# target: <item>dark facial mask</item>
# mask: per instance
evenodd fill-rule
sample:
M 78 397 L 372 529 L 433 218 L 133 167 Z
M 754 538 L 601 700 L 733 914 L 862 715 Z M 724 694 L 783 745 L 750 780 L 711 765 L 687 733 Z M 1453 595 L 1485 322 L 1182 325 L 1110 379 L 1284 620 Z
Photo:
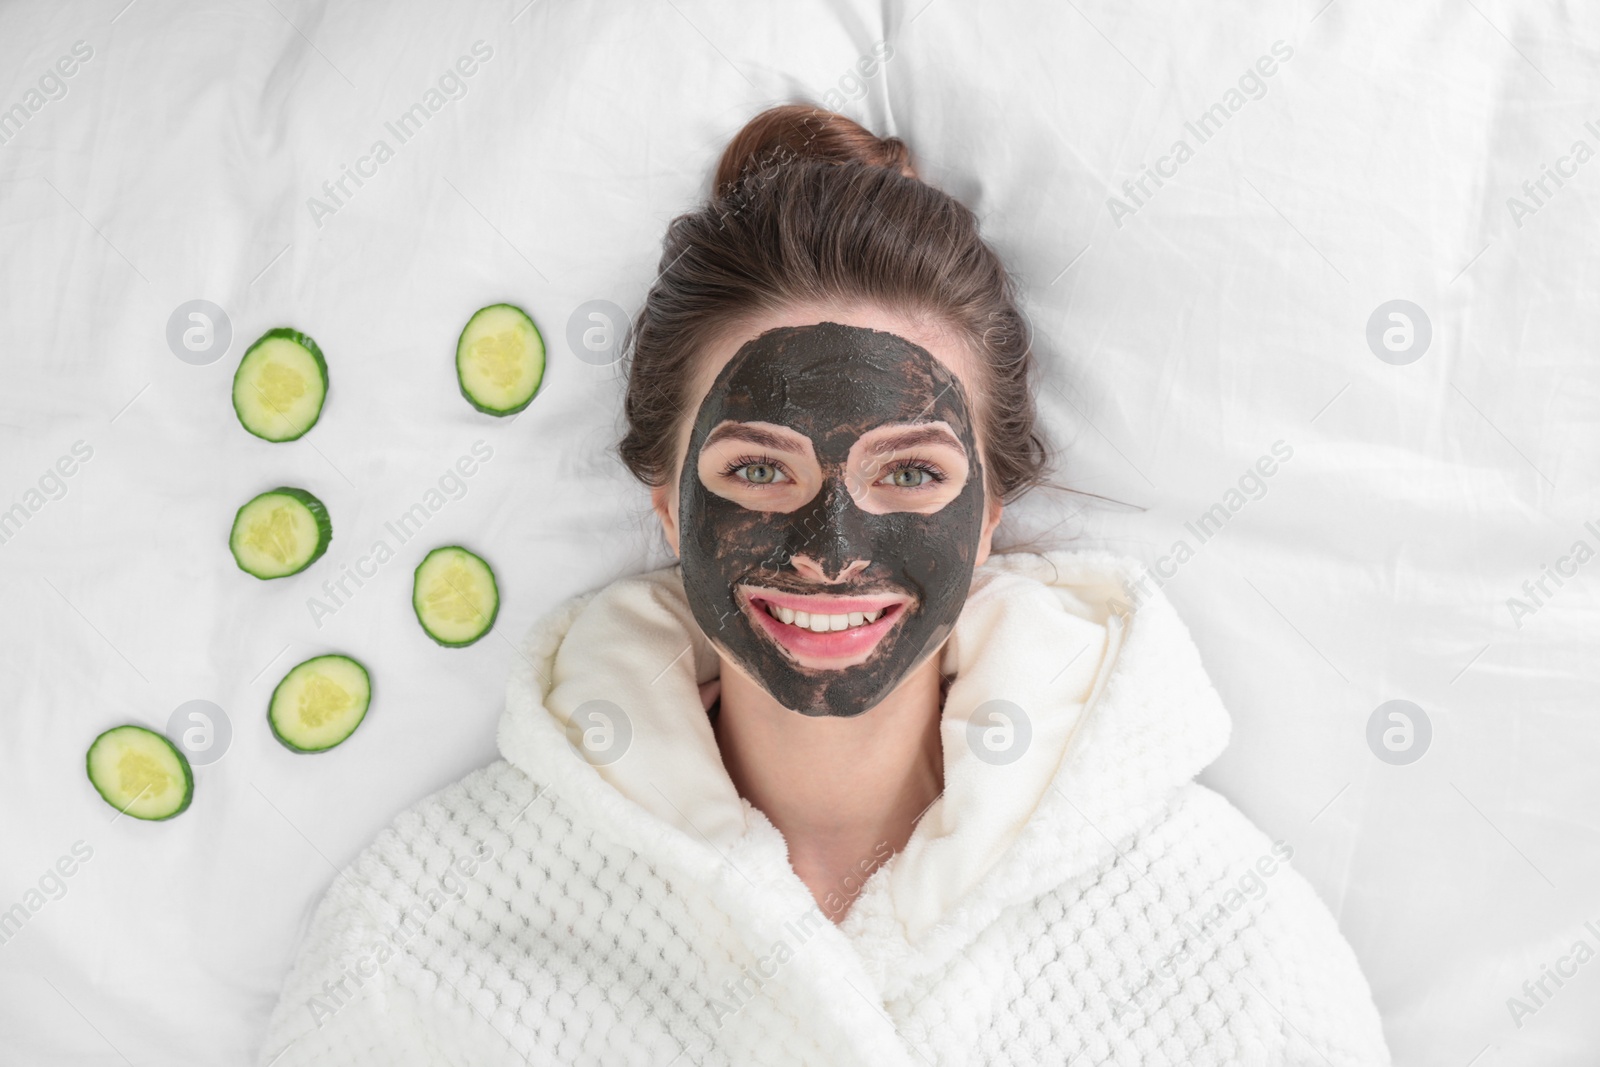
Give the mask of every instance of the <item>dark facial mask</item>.
M 713 382 L 696 416 L 680 481 L 680 552 L 684 583 L 693 614 L 704 632 L 783 706 L 806 715 L 856 716 L 875 706 L 944 642 L 968 596 L 982 525 L 985 482 L 967 399 L 958 377 L 924 349 L 892 333 L 826 322 L 771 330 L 743 345 Z M 851 448 L 864 433 L 887 423 L 926 423 L 947 422 L 966 451 L 968 473 L 961 491 L 932 514 L 903 511 L 875 514 L 859 508 L 844 480 Z M 742 609 L 734 589 L 742 584 L 802 595 L 904 594 L 912 599 L 863 663 L 832 669 L 802 666 Z M 789 512 L 753 510 L 709 490 L 702 481 L 698 463 L 707 437 L 721 422 L 730 421 L 781 424 L 809 438 L 822 475 L 822 486 L 810 500 Z M 871 561 L 842 582 L 824 585 L 797 571 L 791 559 L 796 552 L 815 560 L 829 580 L 837 579 L 853 560 Z M 731 440 L 714 447 L 737 458 L 751 445 Z

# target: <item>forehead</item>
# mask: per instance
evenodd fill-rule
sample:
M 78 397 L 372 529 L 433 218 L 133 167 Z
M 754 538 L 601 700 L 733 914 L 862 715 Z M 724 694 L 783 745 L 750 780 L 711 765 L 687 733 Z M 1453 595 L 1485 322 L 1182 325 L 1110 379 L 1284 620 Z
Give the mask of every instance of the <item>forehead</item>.
M 688 416 L 680 426 L 680 456 L 710 391 L 743 350 L 745 357 L 731 371 L 719 392 L 718 403 L 731 394 L 764 404 L 767 414 L 748 418 L 769 418 L 774 398 L 788 398 L 792 410 L 837 411 L 840 398 L 863 391 L 858 387 L 870 381 L 879 395 L 895 392 L 890 383 L 900 383 L 901 392 L 919 397 L 910 413 L 894 417 L 880 407 L 880 422 L 895 417 L 936 417 L 933 409 L 924 410 L 930 398 L 937 397 L 941 415 L 949 415 L 963 393 L 969 409 L 978 403 L 970 356 L 954 335 L 934 324 L 869 305 L 845 306 L 819 304 L 762 312 L 745 317 L 711 343 L 703 353 L 688 395 Z M 821 337 L 774 334 L 767 341 L 781 340 L 782 357 L 774 359 L 773 344 L 746 345 L 784 327 L 813 327 L 826 323 L 855 328 L 844 356 L 813 343 Z M 738 419 L 744 417 L 729 411 L 724 417 Z
M 703 418 L 774 421 L 825 434 L 833 426 L 859 432 L 877 423 L 945 417 L 966 422 L 964 389 L 952 371 L 917 344 L 895 333 L 827 321 L 808 325 L 776 327 L 743 344 L 714 380 L 701 409 Z

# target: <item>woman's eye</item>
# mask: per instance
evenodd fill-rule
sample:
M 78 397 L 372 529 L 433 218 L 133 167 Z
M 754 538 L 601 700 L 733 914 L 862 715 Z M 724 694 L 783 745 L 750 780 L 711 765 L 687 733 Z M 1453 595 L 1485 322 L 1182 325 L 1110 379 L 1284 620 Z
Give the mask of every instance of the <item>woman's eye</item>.
M 782 471 L 774 465 L 768 464 L 756 464 L 752 463 L 743 465 L 735 469 L 735 475 L 746 481 L 756 484 L 773 484 L 788 480 Z
M 929 483 L 943 480 L 938 473 L 930 468 L 914 464 L 908 464 L 895 469 L 885 476 L 886 483 L 895 488 L 910 489 L 918 489 Z

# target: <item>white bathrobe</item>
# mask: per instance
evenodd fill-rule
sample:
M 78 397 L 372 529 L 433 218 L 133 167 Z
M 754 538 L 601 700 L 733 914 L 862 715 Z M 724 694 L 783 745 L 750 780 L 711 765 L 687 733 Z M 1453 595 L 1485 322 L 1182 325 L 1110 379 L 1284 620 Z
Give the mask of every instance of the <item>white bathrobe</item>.
M 691 616 L 677 566 L 618 581 L 558 606 L 532 627 L 509 682 L 497 760 L 401 814 L 327 890 L 287 980 L 260 1059 L 261 1065 L 789 1065 L 892 1067 L 1021 1064 L 1217 1065 L 1377 1067 L 1390 1061 L 1369 987 L 1329 912 L 1293 864 L 1291 843 L 1271 841 L 1223 797 L 1191 780 L 1226 747 L 1230 722 L 1186 628 L 1163 595 L 1129 596 L 1123 581 L 1142 570 L 1134 560 L 1099 552 L 996 555 L 982 567 L 939 665 L 950 681 L 941 724 L 945 787 L 899 853 L 864 858 L 865 885 L 840 926 L 828 921 L 789 864 L 784 837 L 736 791 L 723 765 L 697 685 L 718 676 L 718 658 Z

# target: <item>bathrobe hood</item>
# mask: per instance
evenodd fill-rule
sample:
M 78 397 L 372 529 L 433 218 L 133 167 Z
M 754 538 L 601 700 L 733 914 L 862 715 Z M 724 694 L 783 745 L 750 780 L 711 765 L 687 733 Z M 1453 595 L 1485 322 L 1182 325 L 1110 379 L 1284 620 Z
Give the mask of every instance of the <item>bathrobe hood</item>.
M 841 925 L 875 984 L 888 996 L 959 951 L 1007 906 L 1031 899 L 1096 865 L 1226 747 L 1231 724 L 1188 631 L 1162 592 L 1130 593 L 1144 567 L 1133 559 L 1098 551 L 997 554 L 975 570 L 972 591 L 939 660 L 949 684 L 941 719 L 945 791 L 921 817 L 905 847 L 874 871 Z M 754 929 L 774 933 L 810 896 L 790 867 L 784 838 L 763 814 L 738 795 L 721 758 L 698 686 L 720 675 L 718 656 L 692 616 L 676 564 L 573 597 L 533 624 L 513 668 L 497 739 L 504 758 L 567 803 L 595 830 L 628 846 L 684 886 L 724 887 L 730 907 L 748 907 Z M 988 745 L 1008 729 L 993 711 L 1006 714 L 1016 758 L 1002 763 Z M 577 744 L 584 729 L 599 730 L 594 745 Z

